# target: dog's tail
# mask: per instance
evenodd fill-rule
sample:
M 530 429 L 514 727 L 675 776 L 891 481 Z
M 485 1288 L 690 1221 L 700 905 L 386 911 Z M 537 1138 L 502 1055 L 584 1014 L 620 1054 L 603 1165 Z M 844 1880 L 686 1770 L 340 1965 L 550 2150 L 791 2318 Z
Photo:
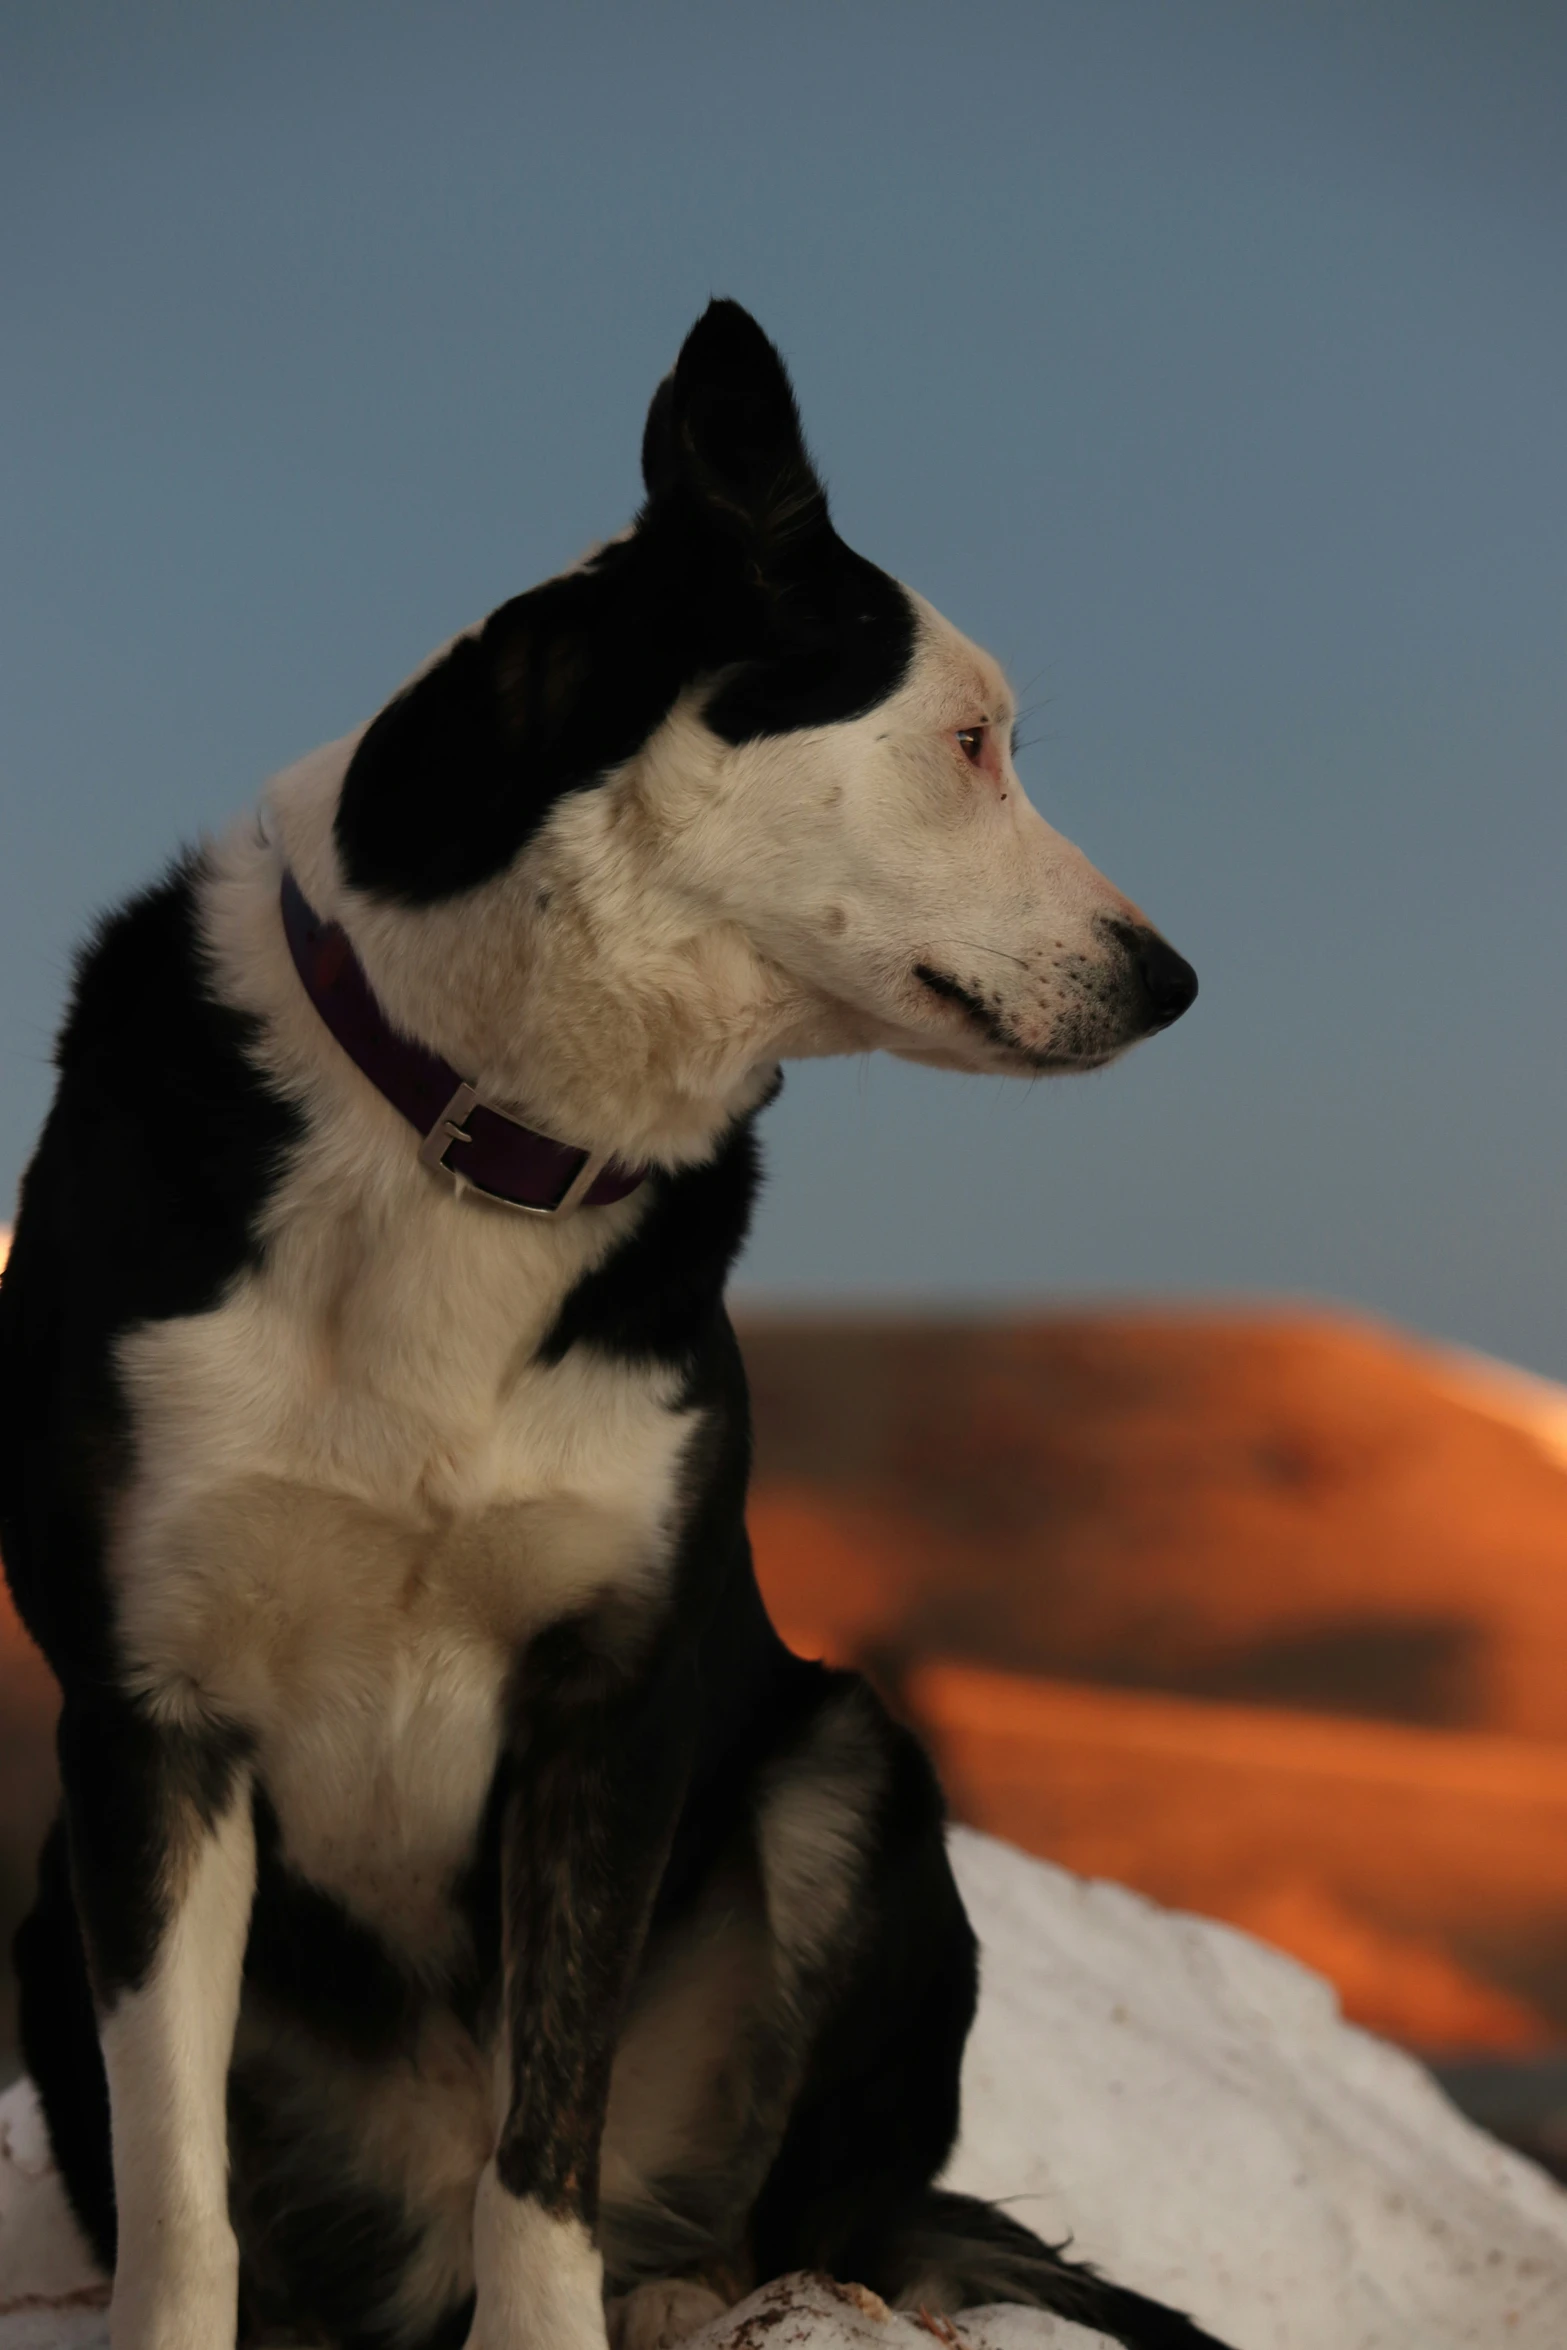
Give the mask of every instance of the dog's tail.
M 1067 2259 L 1063 2248 L 1052 2248 L 994 2204 L 931 2188 L 911 2213 L 860 2252 L 853 2273 L 894 2306 L 942 2315 L 986 2303 L 1009 2302 L 1033 2305 L 1107 2336 L 1126 2350 L 1227 2350 L 1187 2317 L 1142 2294 L 1109 2281 L 1090 2265 Z

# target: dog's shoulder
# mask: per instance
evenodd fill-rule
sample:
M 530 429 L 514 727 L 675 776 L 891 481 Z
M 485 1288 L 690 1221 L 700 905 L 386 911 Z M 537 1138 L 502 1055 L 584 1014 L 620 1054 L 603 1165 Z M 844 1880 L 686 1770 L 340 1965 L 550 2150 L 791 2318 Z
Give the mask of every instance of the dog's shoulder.
M 0 1545 L 20 1607 L 51 1658 L 103 1628 L 100 1610 L 82 1609 L 81 1579 L 97 1577 L 93 1528 L 102 1494 L 123 1465 L 126 1418 L 113 1363 L 117 1339 L 135 1324 L 204 1311 L 257 1253 L 260 1213 L 299 1130 L 298 1116 L 253 1059 L 254 1022 L 219 998 L 207 966 L 198 912 L 203 859 L 190 856 L 102 921 L 78 958 L 72 995 L 56 1044 L 57 1088 L 49 1116 L 22 1185 L 14 1240 L 0 1290 Z
M 190 856 L 102 922 L 81 954 L 55 1054 L 59 1076 L 54 1103 L 24 1183 L 6 1292 L 15 1298 L 47 1280 L 69 1328 L 85 1336 L 95 1323 L 105 1337 L 135 1320 L 199 1311 L 257 1250 L 257 1218 L 299 1128 L 298 1112 L 266 1078 L 253 1056 L 257 1024 L 218 996 L 209 970 L 198 917 L 202 859 Z

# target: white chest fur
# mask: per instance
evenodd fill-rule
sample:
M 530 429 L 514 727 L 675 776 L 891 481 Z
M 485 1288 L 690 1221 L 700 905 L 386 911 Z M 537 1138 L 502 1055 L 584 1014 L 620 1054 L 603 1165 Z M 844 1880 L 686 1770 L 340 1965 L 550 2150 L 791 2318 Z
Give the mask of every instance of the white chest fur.
M 248 1733 L 292 1863 L 411 1950 L 438 1956 L 447 1931 L 445 1894 L 468 1849 L 494 1768 L 509 1673 L 526 1641 L 544 1625 L 600 1596 L 657 1596 L 691 1415 L 680 1410 L 676 1375 L 575 1350 L 554 1367 L 535 1359 L 565 1287 L 610 1235 L 536 1226 L 446 1192 L 414 1165 L 384 1199 L 330 1182 L 308 1143 L 273 1212 L 267 1258 L 212 1313 L 143 1327 L 121 1344 L 121 1368 L 132 1410 L 136 1467 L 112 1545 L 121 1639 L 135 1682 L 170 1719 L 235 1723 Z

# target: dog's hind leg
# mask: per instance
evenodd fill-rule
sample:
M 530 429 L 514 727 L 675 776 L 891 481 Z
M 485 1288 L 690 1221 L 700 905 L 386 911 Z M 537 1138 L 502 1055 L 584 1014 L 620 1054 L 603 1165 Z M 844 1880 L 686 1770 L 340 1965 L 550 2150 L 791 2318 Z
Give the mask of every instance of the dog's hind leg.
M 755 2209 L 754 2238 L 759 2277 L 806 2267 L 869 2286 L 891 2304 L 947 2312 L 989 2301 L 1020 2301 L 1068 2317 L 1134 2350 L 1223 2350 L 1187 2318 L 1068 2259 L 1001 2210 L 933 2187 L 957 2137 L 961 2061 L 978 1994 L 977 1948 L 945 1852 L 942 1799 L 930 1763 L 912 1736 L 885 1714 L 867 1689 L 844 1676 L 852 1691 L 780 1770 L 759 1812 L 773 1931 L 799 1982 L 793 2005 L 814 2017 L 812 2041 L 780 2148 Z
M 819 2186 L 835 2210 L 841 2191 L 852 2207 L 865 2188 L 857 2174 L 821 2176 L 814 2142 L 804 2155 L 813 2176 L 767 2193 L 833 2015 L 857 1975 L 876 1875 L 873 1851 L 897 1791 L 898 1755 L 910 1741 L 887 1720 L 859 1678 L 800 1663 L 790 1669 L 791 1719 L 734 1791 L 726 1830 L 699 1881 L 659 1926 L 618 2053 L 606 2142 L 605 2252 L 621 2301 L 613 2307 L 627 2350 L 659 2350 L 798 2259 L 787 2257 L 797 2244 L 827 2242 L 800 2196 Z M 906 2152 L 860 2146 L 870 2185 Z M 923 2182 L 945 2147 L 914 2148 L 915 2177 Z
M 113 2350 L 224 2350 L 236 2328 L 238 2253 L 229 2218 L 226 2090 L 254 1881 L 254 1846 L 248 1776 L 235 1740 L 169 1729 L 123 1698 L 67 1699 L 58 1740 L 75 1897 L 108 2085 L 117 2242 L 110 2331 Z

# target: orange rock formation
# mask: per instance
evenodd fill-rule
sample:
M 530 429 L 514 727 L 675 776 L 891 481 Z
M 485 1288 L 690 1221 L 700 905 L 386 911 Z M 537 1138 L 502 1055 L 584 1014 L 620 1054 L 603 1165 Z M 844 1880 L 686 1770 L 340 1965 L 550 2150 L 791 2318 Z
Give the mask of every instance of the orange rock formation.
M 802 1649 L 867 1663 L 933 1739 L 958 1813 L 1081 1871 L 1108 1874 L 1262 1933 L 1333 1976 L 1352 2015 L 1427 2048 L 1520 2048 L 1567 2034 L 1567 1401 L 1351 1320 L 1299 1314 L 1059 1317 L 1015 1326 L 774 1324 L 745 1332 L 757 1397 L 759 1485 L 752 1517 L 760 1570 L 776 1614 Z

